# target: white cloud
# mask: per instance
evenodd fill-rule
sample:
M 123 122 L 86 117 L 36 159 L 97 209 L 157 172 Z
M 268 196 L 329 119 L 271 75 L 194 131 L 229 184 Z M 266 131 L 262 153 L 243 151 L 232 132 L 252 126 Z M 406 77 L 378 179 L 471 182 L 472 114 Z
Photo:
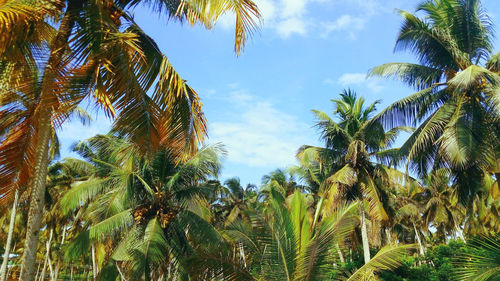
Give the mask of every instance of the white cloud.
M 338 78 L 337 82 L 341 85 L 345 87 L 352 86 L 364 86 L 370 90 L 375 93 L 377 93 L 383 90 L 383 86 L 379 84 L 376 80 L 369 78 L 366 77 L 366 74 L 362 73 L 345 73 Z M 323 80 L 326 81 L 332 81 L 334 80 L 328 79 Z
M 296 17 L 300 16 L 304 13 L 307 2 L 310 2 L 307 0 L 282 0 L 281 3 L 283 7 L 282 12 L 282 16 L 283 18 L 292 17 Z
M 226 102 L 232 103 L 231 107 L 235 109 L 231 114 L 231 118 L 224 118 L 224 121 L 211 121 L 209 130 L 210 142 L 222 142 L 228 151 L 228 161 L 233 163 L 246 165 L 251 167 L 272 168 L 290 165 L 295 163 L 295 155 L 298 148 L 302 145 L 310 142 L 305 136 L 314 134 L 308 134 L 311 127 L 299 120 L 294 116 L 277 109 L 272 102 L 265 100 L 249 94 L 241 90 L 230 93 Z
M 355 38 L 355 32 L 363 29 L 365 25 L 366 19 L 365 17 L 356 17 L 348 14 L 344 14 L 335 20 L 336 21 L 322 23 L 324 30 L 320 37 L 327 38 L 330 33 L 334 31 L 348 31 L 351 38 Z
M 276 27 L 278 33 L 281 37 L 286 38 L 295 33 L 302 35 L 306 35 L 306 24 L 302 19 L 298 18 L 291 18 L 286 20 L 279 22 L 277 26 Z
M 338 80 L 339 83 L 344 86 L 349 85 L 358 85 L 364 83 L 366 80 L 366 74 L 360 73 L 346 73 L 342 75 L 341 75 Z
M 409 6 L 410 0 L 351 0 L 347 1 L 343 0 L 254 0 L 260 10 L 264 23 L 264 28 L 274 30 L 281 38 L 287 38 L 293 35 L 307 36 L 311 31 L 325 39 L 334 32 L 345 32 L 351 39 L 355 39 L 357 33 L 365 28 L 367 24 L 374 16 L 387 13 L 392 13 L 396 7 L 404 9 Z M 333 11 L 344 11 L 345 13 L 330 21 L 318 17 L 317 9 L 329 9 Z M 234 28 L 234 16 L 229 13 L 220 18 L 218 24 L 224 28 Z

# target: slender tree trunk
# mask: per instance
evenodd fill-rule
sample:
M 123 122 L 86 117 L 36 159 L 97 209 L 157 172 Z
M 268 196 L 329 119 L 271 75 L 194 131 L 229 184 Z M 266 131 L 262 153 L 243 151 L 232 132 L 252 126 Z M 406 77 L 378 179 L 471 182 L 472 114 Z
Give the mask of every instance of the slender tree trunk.
M 455 227 L 456 229 L 456 233 L 461 240 L 465 241 L 465 236 L 464 238 L 463 232 L 457 224 Z
M 364 257 L 365 264 L 369 262 L 370 260 L 370 252 L 368 239 L 367 226 L 364 207 L 362 202 L 360 208 L 360 213 L 361 229 L 362 241 Z
M 344 260 L 343 254 L 338 243 L 337 242 L 336 247 L 339 257 L 341 263 L 345 263 L 345 258 Z
M 240 254 L 244 263 L 244 267 L 246 268 L 247 266 L 245 254 L 243 247 L 243 244 L 238 245 L 240 246 Z
M 16 274 L 12 272 L 14 268 L 14 265 L 13 267 L 7 268 L 7 273 L 6 277 L 7 275 L 6 279 L 8 280 L 10 275 L 12 277 L 11 273 L 12 274 L 15 276 L 13 276 L 15 279 L 16 275 Z M 16 243 L 15 242 L 12 248 L 12 252 L 15 252 L 16 247 Z
M 117 264 L 119 263 L 115 263 L 115 265 L 117 269 L 117 270 L 119 273 L 122 281 L 127 281 L 127 280 L 124 275 L 120 268 L 121 267 Z
M 97 276 L 97 265 L 96 258 L 95 247 L 92 243 L 91 250 L 92 260 L 92 264 L 93 280 L 96 280 Z
M 425 251 L 423 246 L 415 224 L 414 222 L 413 225 L 417 241 L 419 245 L 419 249 L 420 253 L 422 256 L 425 255 Z
M 389 227 L 387 227 L 386 226 L 385 231 L 387 242 L 388 245 L 392 245 L 392 241 L 391 232 Z
M 46 253 L 43 268 L 42 266 L 42 270 L 39 281 L 40 280 L 41 281 L 45 280 L 45 277 L 47 265 L 51 266 L 50 265 L 50 258 L 49 260 L 50 252 L 50 246 L 53 234 L 53 229 L 51 228 L 48 241 L 46 243 Z
M 74 268 L 72 264 L 70 270 L 70 281 L 73 281 L 73 272 Z
M 60 268 L 61 263 L 60 262 L 60 257 L 58 257 L 56 265 L 54 274 L 52 279 L 53 281 L 57 281 L 58 276 Z M 60 246 L 61 249 L 63 245 L 65 240 L 66 230 L 66 228 L 63 224 L 63 229 L 61 241 Z
M 32 281 L 34 277 L 35 262 L 37 246 L 42 217 L 42 213 L 44 204 L 46 175 L 49 162 L 49 146 L 52 130 L 52 126 L 51 122 L 52 112 L 50 101 L 53 97 L 54 86 L 57 75 L 57 69 L 59 68 L 69 40 L 70 35 L 74 25 L 75 13 L 76 8 L 83 4 L 80 0 L 69 1 L 68 7 L 61 21 L 58 33 L 51 46 L 51 52 L 42 79 L 40 97 L 40 102 L 37 108 L 37 128 L 38 134 L 35 149 L 33 173 L 29 188 L 31 191 L 25 242 L 24 251 L 22 259 L 22 268 L 19 281 Z
M 41 265 L 39 262 L 36 273 L 34 280 L 38 280 L 38 279 L 40 272 L 40 265 Z
M 48 245 L 48 262 L 49 272 L 50 280 L 53 280 L 54 276 L 54 272 L 52 264 L 52 261 L 50 256 L 51 248 L 50 250 L 51 246 L 51 245 L 52 244 Z
M 46 271 L 45 269 L 47 265 L 47 258 L 44 259 L 44 263 L 42 269 L 42 270 L 39 276 L 38 281 L 43 281 L 44 279 L 44 277 L 42 276 L 44 276 Z
M 7 270 L 8 262 L 10 254 L 10 250 L 12 242 L 12 238 L 14 229 L 16 210 L 18 199 L 18 190 L 16 190 L 10 218 L 8 234 L 3 257 L 3 261 L 0 270 L 0 281 L 5 281 L 7 276 Z

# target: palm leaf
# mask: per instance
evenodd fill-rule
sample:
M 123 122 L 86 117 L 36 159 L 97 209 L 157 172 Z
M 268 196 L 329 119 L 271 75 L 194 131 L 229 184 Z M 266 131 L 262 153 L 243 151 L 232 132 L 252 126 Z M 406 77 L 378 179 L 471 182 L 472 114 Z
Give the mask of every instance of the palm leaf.
M 118 233 L 125 228 L 130 226 L 133 222 L 132 209 L 128 209 L 121 212 L 111 216 L 91 226 L 89 236 L 91 239 L 95 239 L 99 241 L 106 237 L 111 235 L 114 233 Z
M 371 70 L 368 76 L 370 77 L 377 76 L 386 78 L 390 77 L 394 77 L 410 86 L 415 88 L 419 90 L 423 90 L 427 88 L 433 87 L 435 84 L 440 82 L 442 78 L 442 70 L 417 64 L 405 63 L 387 63 L 374 68 Z
M 457 280 L 491 281 L 496 280 L 500 277 L 500 245 L 498 237 L 483 238 L 477 238 L 471 241 L 469 246 L 474 249 L 474 253 L 470 253 L 456 258 L 454 263 L 457 267 L 456 276 Z
M 416 245 L 403 245 L 401 246 L 386 246 L 379 250 L 379 251 L 370 261 L 353 273 L 350 277 L 346 279 L 347 281 L 356 280 L 368 280 L 366 277 L 378 272 L 386 270 L 392 270 L 396 268 L 402 264 L 402 257 L 406 252 L 407 250 L 412 249 L 416 247 Z

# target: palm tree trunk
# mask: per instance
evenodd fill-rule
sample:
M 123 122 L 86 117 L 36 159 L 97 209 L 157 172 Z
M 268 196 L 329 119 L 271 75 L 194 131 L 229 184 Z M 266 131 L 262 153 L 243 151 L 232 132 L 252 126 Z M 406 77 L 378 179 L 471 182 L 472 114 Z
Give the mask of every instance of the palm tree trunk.
M 43 75 L 40 96 L 40 102 L 38 106 L 37 125 L 38 134 L 35 149 L 33 173 L 29 188 L 31 191 L 25 242 L 24 251 L 22 259 L 22 270 L 20 274 L 20 281 L 32 281 L 34 276 L 35 263 L 37 246 L 42 218 L 42 213 L 44 204 L 46 175 L 49 162 L 49 146 L 52 130 L 52 126 L 51 122 L 52 112 L 50 101 L 55 84 L 57 70 L 63 58 L 64 53 L 75 22 L 75 10 L 83 4 L 80 0 L 70 1 L 67 9 L 61 21 L 58 33 L 51 46 L 51 52 Z
M 345 263 L 345 258 L 344 260 L 343 254 L 338 243 L 337 242 L 336 247 L 339 257 L 341 263 Z
M 455 226 L 456 230 L 456 233 L 461 240 L 464 241 L 465 241 L 465 236 L 464 238 L 463 232 L 458 225 Z
M 16 190 L 12 209 L 10 218 L 8 234 L 7 240 L 6 242 L 3 260 L 0 270 L 0 281 L 4 281 L 6 280 L 7 272 L 7 267 L 10 254 L 10 250 L 12 242 L 12 239 L 14 228 L 16 212 L 17 203 L 18 199 L 18 190 Z
M 92 264 L 93 280 L 96 280 L 97 276 L 97 265 L 96 258 L 95 247 L 92 243 L 91 250 L 92 260 Z
M 117 270 L 119 273 L 122 281 L 127 281 L 127 280 L 124 275 L 120 268 L 120 267 L 116 261 L 115 263 L 115 267 L 116 265 Z
M 386 226 L 385 231 L 387 242 L 388 245 L 392 245 L 392 241 L 391 232 L 389 227 L 387 227 Z
M 366 264 L 370 261 L 370 252 L 368 239 L 367 226 L 364 207 L 362 202 L 361 204 L 360 209 L 360 214 L 361 232 L 363 249 L 365 265 Z
M 47 171 L 49 143 L 51 132 L 51 124 L 50 111 L 47 109 L 42 109 L 39 117 L 38 138 L 36 146 L 34 173 L 31 183 L 31 192 L 27 226 L 24 250 L 22 261 L 23 266 L 21 272 L 20 281 L 29 281 L 33 280 L 34 267 L 35 263 L 37 246 L 41 222 L 45 196 L 45 180 Z
M 46 243 L 46 253 L 43 268 L 42 266 L 42 270 L 39 281 L 40 280 L 41 281 L 45 280 L 46 269 L 49 262 L 50 248 L 50 246 L 53 234 L 53 229 L 51 228 L 48 241 Z
M 53 281 L 57 281 L 58 276 L 60 268 L 61 263 L 60 262 L 60 258 L 58 258 L 56 265 L 54 274 L 52 279 Z M 60 248 L 62 248 L 63 244 L 65 240 L 66 230 L 66 228 L 63 224 L 62 240 L 61 238 Z
M 419 235 L 417 229 L 415 225 L 415 223 L 413 223 L 413 225 L 417 241 L 419 245 L 419 249 L 420 253 L 422 256 L 425 255 L 425 251 L 423 246 Z
M 34 280 L 38 280 L 38 279 L 40 272 L 40 265 L 41 265 L 39 262 L 36 273 Z

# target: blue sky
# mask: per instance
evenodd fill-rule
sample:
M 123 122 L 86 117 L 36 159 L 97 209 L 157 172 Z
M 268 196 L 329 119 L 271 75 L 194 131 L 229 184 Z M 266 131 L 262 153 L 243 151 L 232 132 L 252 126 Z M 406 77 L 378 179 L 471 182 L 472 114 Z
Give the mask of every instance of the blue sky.
M 265 19 L 259 31 L 255 33 L 242 54 L 238 58 L 233 51 L 233 17 L 223 16 L 213 31 L 181 24 L 151 14 L 148 9 L 140 8 L 135 11 L 135 19 L 148 34 L 153 37 L 181 75 L 200 94 L 209 124 L 209 143 L 223 142 L 228 152 L 221 177 L 222 180 L 235 176 L 240 177 L 243 184 L 250 183 L 260 184 L 262 176 L 277 168 L 284 168 L 295 163 L 295 153 L 302 144 L 320 145 L 317 132 L 312 126 L 315 122 L 310 109 L 316 109 L 331 113 L 333 107 L 330 99 L 336 98 L 343 88 L 351 88 L 370 102 L 379 99 L 383 100 L 380 109 L 409 94 L 412 90 L 395 81 L 385 81 L 378 79 L 364 79 L 370 68 L 389 62 L 412 62 L 414 57 L 405 53 L 393 53 L 393 48 L 401 20 L 395 9 L 413 11 L 419 1 L 409 0 L 258 0 L 257 3 Z M 101 114 L 93 112 L 94 121 L 88 128 L 75 123 L 67 123 L 60 134 L 63 156 L 74 156 L 67 147 L 76 141 L 88 138 L 98 133 L 106 133 L 111 123 Z M 483 0 L 483 5 L 498 26 L 496 15 L 500 15 L 500 6 L 497 0 Z

